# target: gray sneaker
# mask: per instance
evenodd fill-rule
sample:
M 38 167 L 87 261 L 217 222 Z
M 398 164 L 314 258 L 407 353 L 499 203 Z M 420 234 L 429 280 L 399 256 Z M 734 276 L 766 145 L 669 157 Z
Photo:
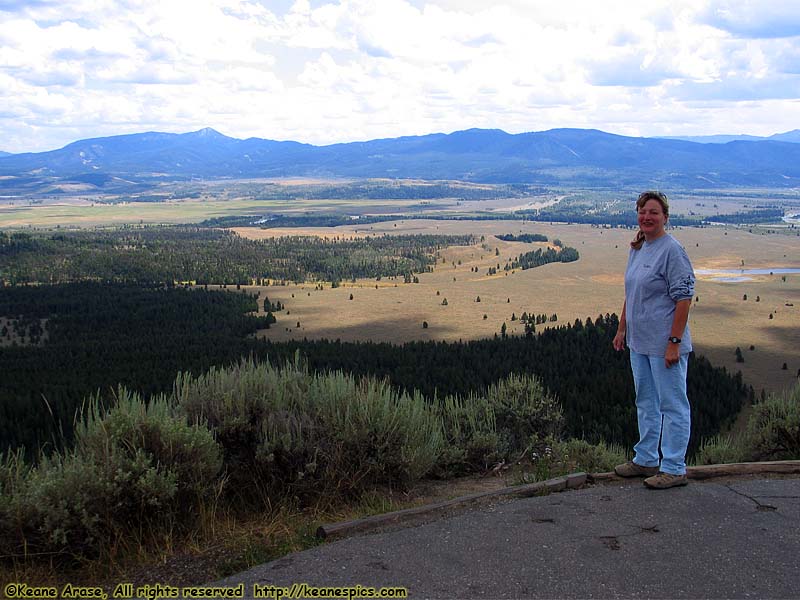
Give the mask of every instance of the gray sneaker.
M 688 480 L 685 474 L 683 475 L 676 475 L 660 472 L 659 473 L 644 480 L 644 485 L 651 489 L 665 489 L 680 486 L 684 486 L 688 484 Z
M 626 478 L 635 477 L 644 477 L 653 476 L 659 473 L 659 469 L 657 466 L 651 467 L 642 466 L 632 461 L 627 461 L 629 462 L 615 466 L 614 471 L 618 476 Z

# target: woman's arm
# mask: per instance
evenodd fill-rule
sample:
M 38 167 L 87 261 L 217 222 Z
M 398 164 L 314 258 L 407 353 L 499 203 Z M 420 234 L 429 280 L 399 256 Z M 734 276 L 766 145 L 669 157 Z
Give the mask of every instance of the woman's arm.
M 674 337 L 681 338 L 685 330 L 692 301 L 690 297 L 689 299 L 677 300 L 670 333 L 670 337 Z M 665 361 L 667 369 L 679 361 L 679 350 L 680 344 L 668 342 L 665 353 Z
M 624 302 L 619 321 L 618 329 L 616 334 L 612 343 L 615 350 L 619 351 L 623 350 L 625 345 L 626 331 L 627 324 L 626 323 L 626 302 Z

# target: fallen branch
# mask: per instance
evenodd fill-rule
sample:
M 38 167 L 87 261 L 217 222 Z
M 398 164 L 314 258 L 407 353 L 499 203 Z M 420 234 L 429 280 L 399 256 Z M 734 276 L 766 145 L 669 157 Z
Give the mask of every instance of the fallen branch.
M 421 515 L 427 515 L 483 500 L 504 498 L 527 497 L 581 487 L 587 480 L 587 475 L 583 473 L 577 473 L 562 477 L 524 485 L 507 487 L 497 490 L 473 494 L 442 502 L 339 523 L 322 525 L 316 530 L 316 536 L 325 539 L 373 529 L 405 521 Z
M 687 478 L 701 480 L 717 477 L 756 474 L 800 474 L 800 460 L 787 460 L 785 461 L 772 461 L 706 465 L 687 467 Z M 623 479 L 613 472 L 588 474 L 589 481 L 597 481 Z

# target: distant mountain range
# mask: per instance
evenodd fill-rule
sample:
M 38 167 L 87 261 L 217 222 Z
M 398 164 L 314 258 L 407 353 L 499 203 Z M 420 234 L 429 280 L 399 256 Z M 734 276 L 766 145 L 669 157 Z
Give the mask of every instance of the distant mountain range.
M 66 183 L 78 183 L 88 190 L 109 191 L 132 185 L 148 187 L 158 182 L 204 178 L 241 178 L 298 176 L 324 178 L 409 178 L 500 183 L 534 183 L 557 186 L 694 188 L 741 186 L 800 187 L 800 144 L 782 140 L 796 139 L 800 134 L 797 130 L 762 140 L 703 143 L 674 139 L 625 137 L 596 130 L 560 129 L 512 135 L 500 130 L 480 129 L 321 146 L 255 138 L 235 139 L 208 128 L 186 134 L 145 133 L 81 140 L 54 151 L 0 156 L 0 191 L 22 195 L 61 190 Z
M 776 134 L 766 137 L 746 135 L 719 135 L 697 136 L 680 136 L 660 137 L 656 139 L 666 139 L 681 140 L 699 143 L 710 143 L 723 144 L 734 141 L 778 141 L 794 143 L 800 143 L 800 128 L 783 133 Z

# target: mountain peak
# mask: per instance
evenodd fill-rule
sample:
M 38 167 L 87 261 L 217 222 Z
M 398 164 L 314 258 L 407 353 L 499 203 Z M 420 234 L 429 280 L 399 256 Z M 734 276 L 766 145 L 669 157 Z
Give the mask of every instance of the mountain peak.
M 206 127 L 197 131 L 188 133 L 187 135 L 195 137 L 218 138 L 223 138 L 228 137 L 214 129 L 210 127 Z
M 800 142 L 800 129 L 795 129 L 787 132 L 772 135 L 768 139 L 776 141 L 793 142 Z

